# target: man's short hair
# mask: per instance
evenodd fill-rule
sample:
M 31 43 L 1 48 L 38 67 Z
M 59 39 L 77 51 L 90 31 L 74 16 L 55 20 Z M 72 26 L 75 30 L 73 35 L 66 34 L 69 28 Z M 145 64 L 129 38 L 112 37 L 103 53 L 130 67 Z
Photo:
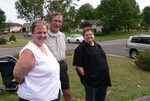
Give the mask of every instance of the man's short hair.
M 53 18 L 54 17 L 59 15 L 62 16 L 62 14 L 58 12 L 54 12 L 56 13 L 52 13 L 49 19 L 51 22 Z

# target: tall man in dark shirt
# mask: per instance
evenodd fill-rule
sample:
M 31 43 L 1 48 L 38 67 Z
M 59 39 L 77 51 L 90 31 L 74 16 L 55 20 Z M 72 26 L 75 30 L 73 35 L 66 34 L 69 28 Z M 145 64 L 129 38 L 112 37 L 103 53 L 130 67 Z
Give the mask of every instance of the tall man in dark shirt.
M 91 27 L 87 27 L 83 29 L 83 31 L 84 41 L 76 48 L 74 54 L 73 65 L 77 67 L 76 68 L 78 74 L 85 89 L 86 97 L 86 101 L 105 101 L 106 91 L 107 93 L 107 87 L 110 86 L 111 86 L 111 82 L 110 77 L 108 65 L 105 53 L 99 44 L 94 41 L 94 32 L 92 28 Z

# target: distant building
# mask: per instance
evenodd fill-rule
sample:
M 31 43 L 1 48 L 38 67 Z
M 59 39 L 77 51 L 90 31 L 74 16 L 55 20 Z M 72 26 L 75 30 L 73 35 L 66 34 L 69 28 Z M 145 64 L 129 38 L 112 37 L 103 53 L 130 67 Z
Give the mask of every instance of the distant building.
M 6 23 L 6 28 L 3 30 L 10 32 L 10 33 L 14 33 L 21 32 L 21 29 L 22 25 L 18 23 L 6 22 L 5 25 Z
M 91 27 L 97 32 L 101 32 L 103 27 L 100 23 L 100 20 L 81 20 L 81 22 L 79 26 L 77 26 L 79 27 L 71 31 L 78 32 L 82 32 L 83 31 L 83 27 L 87 26 L 87 25 Z
M 30 32 L 32 30 L 30 30 L 32 23 L 24 23 L 22 26 L 22 32 Z

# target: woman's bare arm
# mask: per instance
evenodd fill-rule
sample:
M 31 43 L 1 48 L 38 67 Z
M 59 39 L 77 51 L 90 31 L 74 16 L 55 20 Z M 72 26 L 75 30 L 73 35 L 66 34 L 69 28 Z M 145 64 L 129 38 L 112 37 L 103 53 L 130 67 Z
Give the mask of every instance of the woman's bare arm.
M 17 62 L 14 68 L 13 73 L 15 79 L 20 85 L 23 81 L 24 82 L 25 75 L 33 68 L 35 63 L 35 59 L 33 53 L 29 50 L 27 49 L 23 51 L 21 55 L 17 61 Z

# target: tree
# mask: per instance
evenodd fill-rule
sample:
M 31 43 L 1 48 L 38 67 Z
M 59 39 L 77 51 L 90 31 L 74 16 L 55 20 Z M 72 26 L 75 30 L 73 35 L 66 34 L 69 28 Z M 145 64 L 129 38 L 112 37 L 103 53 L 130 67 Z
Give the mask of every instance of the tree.
M 135 1 L 136 0 L 102 0 L 100 5 L 96 8 L 96 15 L 101 19 L 103 26 L 111 29 L 111 31 L 119 30 L 123 28 L 126 30 L 127 28 L 128 30 L 129 32 L 129 29 L 134 27 L 134 26 L 138 24 L 139 19 L 138 18 L 140 11 L 139 12 L 139 7 Z
M 122 12 L 121 19 L 122 17 L 120 24 L 121 22 L 121 26 L 123 26 L 125 30 L 125 31 L 131 29 L 135 27 L 137 27 L 137 26 L 140 22 L 140 12 L 139 7 L 135 1 L 136 0 L 123 0 L 122 3 L 124 5 L 121 6 Z
M 150 26 L 150 6 L 146 6 L 143 10 L 142 15 L 143 15 L 143 19 L 142 23 L 145 29 L 148 30 Z
M 80 19 L 89 20 L 95 19 L 94 8 L 88 3 L 87 3 L 83 5 L 78 9 L 78 17 L 80 17 Z
M 33 22 L 31 21 L 42 19 L 42 20 L 46 20 L 46 21 L 48 20 L 50 15 L 54 12 L 58 12 L 62 13 L 62 14 L 64 18 L 64 26 L 62 28 L 63 32 L 64 30 L 68 30 L 69 31 L 75 24 L 75 19 L 76 13 L 75 6 L 72 2 L 74 1 L 72 0 L 31 0 L 33 1 L 29 0 L 18 0 L 15 4 L 15 6 L 17 10 L 18 14 L 18 18 L 23 19 L 28 22 Z
M 5 12 L 1 10 L 1 7 L 0 10 L 0 30 L 4 29 L 5 27 L 5 23 L 6 19 Z
M 18 15 L 17 17 L 21 19 L 23 19 L 28 22 L 33 22 L 35 20 L 43 19 L 44 17 L 44 8 L 43 10 L 44 6 L 43 8 L 44 2 L 44 0 L 31 0 L 33 1 L 29 0 L 19 0 L 15 2 L 15 7 L 17 11 Z

